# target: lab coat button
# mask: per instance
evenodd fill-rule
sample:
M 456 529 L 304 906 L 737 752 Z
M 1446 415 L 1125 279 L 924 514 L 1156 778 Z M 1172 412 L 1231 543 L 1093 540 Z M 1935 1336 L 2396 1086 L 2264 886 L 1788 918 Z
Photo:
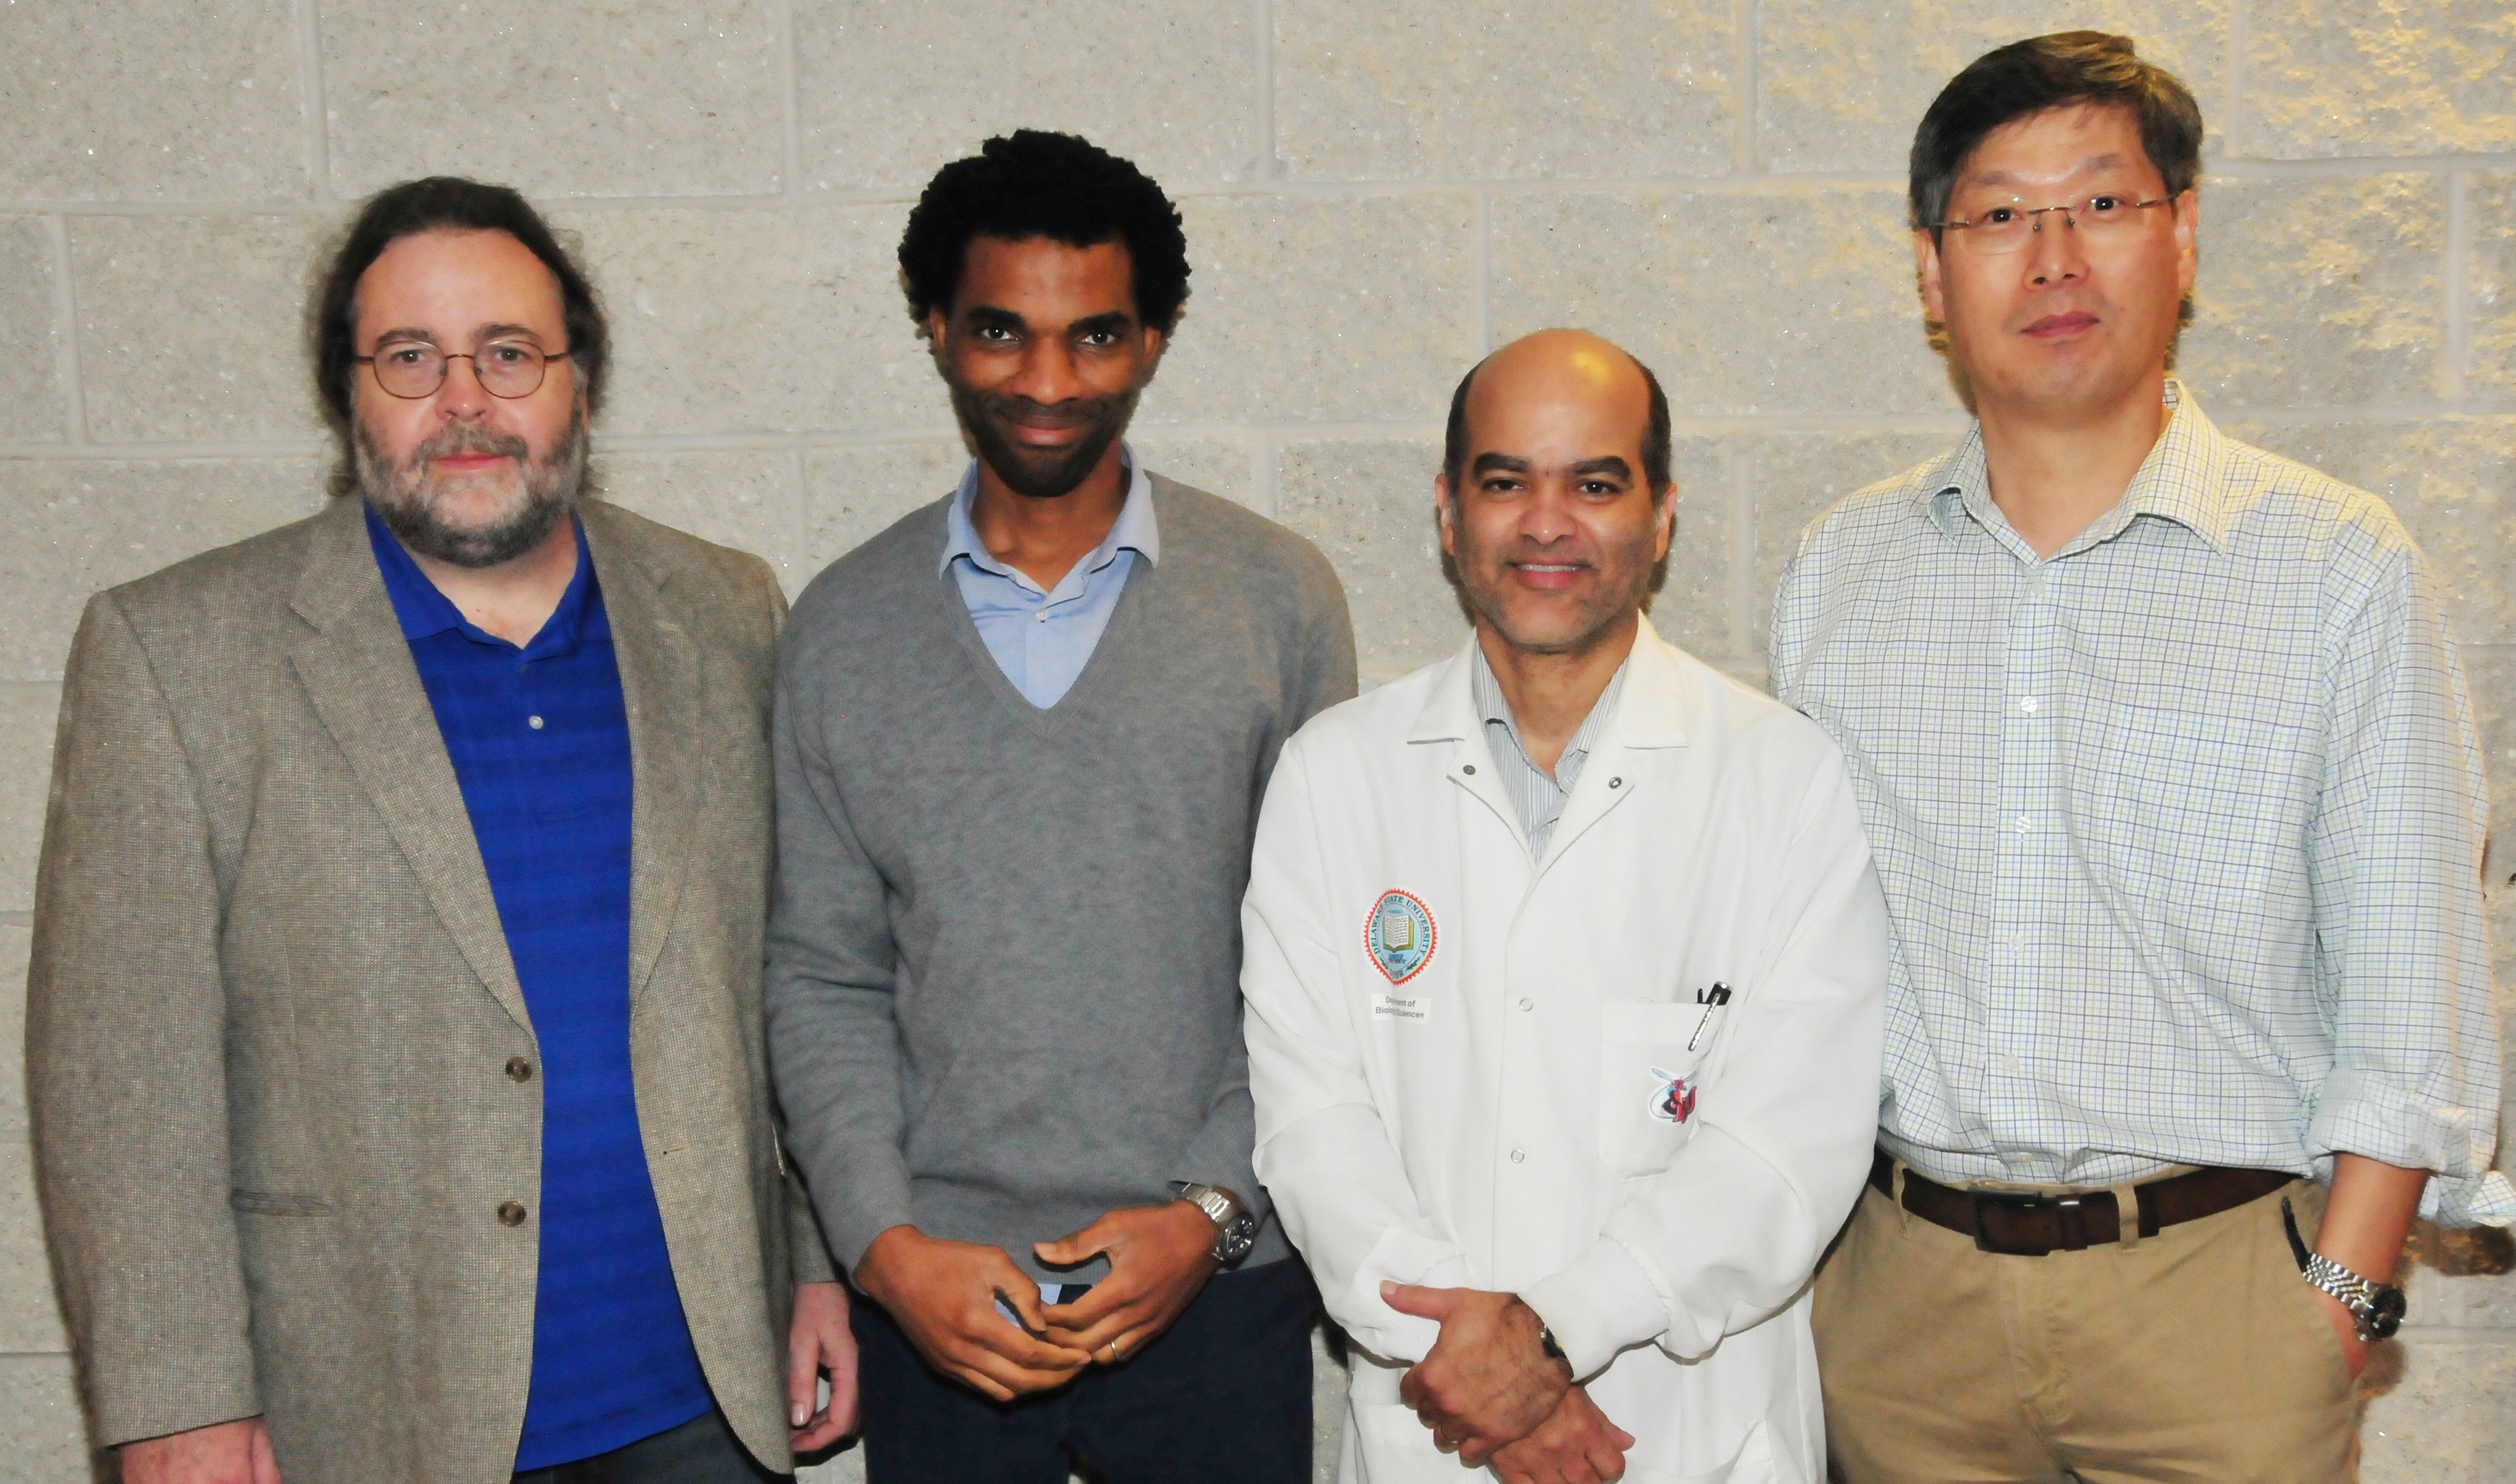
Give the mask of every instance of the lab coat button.
M 1519 1009 L 1524 1011 L 1530 1011 L 1533 1010 L 1533 999 L 1525 997 L 1518 1002 Z
M 1518 1149 L 1513 1149 L 1510 1153 L 1509 1157 L 1512 1163 L 1519 1164 L 1525 1161 L 1525 1151 Z

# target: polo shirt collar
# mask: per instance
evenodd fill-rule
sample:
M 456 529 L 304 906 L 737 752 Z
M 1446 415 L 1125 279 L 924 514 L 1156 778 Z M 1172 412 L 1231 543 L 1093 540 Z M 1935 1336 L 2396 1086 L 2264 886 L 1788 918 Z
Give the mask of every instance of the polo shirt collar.
M 1077 567 L 1087 574 L 1109 565 L 1122 549 L 1135 551 L 1150 564 L 1158 564 L 1159 540 L 1150 477 L 1129 444 L 1120 441 L 1122 466 L 1127 472 L 1127 492 L 1117 518 L 1099 546 Z M 971 516 L 978 487 L 979 464 L 974 458 L 968 466 L 946 513 L 947 541 L 939 564 L 939 575 L 948 573 L 954 560 L 965 556 L 982 569 L 1003 576 L 1014 576 L 1013 571 L 995 558 L 978 538 Z
M 405 640 L 423 639 L 453 631 L 478 643 L 516 648 L 512 643 L 470 623 L 417 565 L 370 506 L 363 513 L 371 548 Z M 522 652 L 536 658 L 573 653 L 585 639 L 608 634 L 599 601 L 588 541 L 581 521 L 571 514 L 576 545 L 576 566 L 555 611 Z
M 2174 377 L 2165 379 L 2162 399 L 2169 412 L 2168 423 L 2128 484 L 2119 504 L 2063 549 L 2063 555 L 2110 540 L 2141 515 L 2155 516 L 2186 528 L 2216 550 L 2223 549 L 2236 514 L 2229 505 L 2228 442 Z M 1978 422 L 1953 455 L 1927 470 L 1912 491 L 1915 501 L 1945 535 L 1958 538 L 1968 518 L 1989 528 L 2007 525 L 1990 496 L 1987 462 Z

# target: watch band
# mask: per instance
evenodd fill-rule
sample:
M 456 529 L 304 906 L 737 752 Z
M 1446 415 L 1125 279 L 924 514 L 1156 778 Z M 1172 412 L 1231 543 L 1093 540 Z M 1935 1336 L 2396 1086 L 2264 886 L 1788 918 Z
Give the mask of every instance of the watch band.
M 1259 1223 L 1236 1196 L 1222 1188 L 1196 1182 L 1171 1181 L 1178 1199 L 1193 1203 L 1217 1226 L 1217 1237 L 1209 1256 L 1222 1267 L 1237 1262 L 1253 1247 Z
M 2342 1303 L 2352 1313 L 2359 1340 L 2372 1344 L 2397 1333 L 2406 1311 L 2406 1297 L 2400 1288 L 2376 1283 L 2325 1256 L 2309 1252 L 2300 1236 L 2288 1198 L 2282 1201 L 2285 1232 L 2305 1281 Z

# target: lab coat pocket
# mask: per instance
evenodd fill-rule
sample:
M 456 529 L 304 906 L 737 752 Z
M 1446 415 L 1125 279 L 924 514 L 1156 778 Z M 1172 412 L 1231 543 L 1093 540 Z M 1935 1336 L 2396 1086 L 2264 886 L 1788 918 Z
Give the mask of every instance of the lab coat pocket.
M 1695 1133 L 1698 1078 L 1729 1010 L 1683 1003 L 1609 1002 L 1602 1006 L 1598 1096 L 1600 1148 L 1602 1162 L 1619 1177 L 1632 1178 L 1660 1174 Z

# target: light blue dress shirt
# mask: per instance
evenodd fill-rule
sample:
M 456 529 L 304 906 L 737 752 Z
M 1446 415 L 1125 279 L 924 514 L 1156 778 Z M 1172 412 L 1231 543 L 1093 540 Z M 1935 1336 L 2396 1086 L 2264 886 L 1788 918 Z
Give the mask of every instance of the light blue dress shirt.
M 1104 541 L 1070 569 L 1053 590 L 1044 591 L 1033 579 L 996 559 L 978 538 L 971 517 L 978 485 L 978 464 L 974 459 L 966 471 L 947 514 L 947 540 L 939 570 L 950 573 L 984 643 L 1008 680 L 1035 708 L 1050 709 L 1068 692 L 1088 663 L 1116 604 L 1135 559 L 1157 564 L 1159 544 L 1150 480 L 1130 447 L 1120 444 L 1129 486 L 1120 514 Z

